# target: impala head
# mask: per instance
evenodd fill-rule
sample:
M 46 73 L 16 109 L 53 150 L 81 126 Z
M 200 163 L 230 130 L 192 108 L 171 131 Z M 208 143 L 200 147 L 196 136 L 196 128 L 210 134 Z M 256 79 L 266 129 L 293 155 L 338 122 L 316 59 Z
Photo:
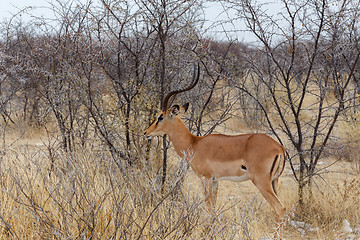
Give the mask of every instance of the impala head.
M 194 72 L 192 81 L 190 85 L 182 89 L 175 90 L 168 93 L 164 99 L 162 105 L 162 110 L 157 114 L 156 118 L 152 124 L 148 128 L 144 133 L 147 138 L 150 139 L 155 136 L 167 134 L 170 130 L 176 126 L 175 124 L 177 121 L 181 121 L 179 115 L 184 113 L 188 110 L 189 103 L 187 103 L 182 106 L 174 105 L 170 108 L 168 108 L 169 100 L 174 97 L 176 94 L 191 90 L 197 83 L 199 79 L 199 75 L 200 70 L 198 65 L 197 70 L 194 63 Z

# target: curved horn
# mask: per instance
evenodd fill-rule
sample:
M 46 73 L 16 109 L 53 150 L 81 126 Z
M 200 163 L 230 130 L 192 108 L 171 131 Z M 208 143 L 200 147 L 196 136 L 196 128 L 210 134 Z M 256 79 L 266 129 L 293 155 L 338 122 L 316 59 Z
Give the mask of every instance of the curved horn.
M 169 100 L 171 97 L 176 95 L 176 94 L 188 91 L 195 87 L 198 82 L 200 74 L 200 69 L 199 64 L 198 62 L 197 71 L 197 75 L 196 72 L 196 66 L 194 63 L 194 69 L 193 78 L 191 84 L 186 87 L 182 89 L 174 90 L 168 93 L 164 99 L 163 102 L 162 107 L 162 111 L 164 111 L 165 112 L 168 108 L 168 104 Z

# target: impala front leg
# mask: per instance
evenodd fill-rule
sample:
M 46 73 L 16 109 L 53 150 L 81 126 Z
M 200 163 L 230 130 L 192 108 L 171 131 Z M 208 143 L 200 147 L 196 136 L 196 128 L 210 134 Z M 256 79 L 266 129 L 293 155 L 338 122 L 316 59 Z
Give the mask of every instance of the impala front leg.
M 215 177 L 210 177 L 212 178 L 203 178 L 202 181 L 203 181 L 205 200 L 207 209 L 209 213 L 214 211 L 216 202 L 218 187 L 218 183 L 215 179 Z

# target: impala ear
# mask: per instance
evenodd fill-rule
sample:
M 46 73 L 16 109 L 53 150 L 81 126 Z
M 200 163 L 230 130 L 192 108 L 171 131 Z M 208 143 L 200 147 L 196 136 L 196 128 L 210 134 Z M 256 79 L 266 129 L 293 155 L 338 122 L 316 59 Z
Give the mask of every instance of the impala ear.
M 179 114 L 183 114 L 186 113 L 187 110 L 189 106 L 189 103 L 188 103 L 184 104 L 184 105 L 180 107 L 179 105 L 173 105 L 170 110 L 170 114 L 169 115 L 170 117 L 175 116 Z
M 173 105 L 170 110 L 169 116 L 172 117 L 178 115 L 180 111 L 180 106 L 178 105 Z
M 181 108 L 180 106 L 180 113 L 184 114 L 184 112 L 185 114 L 188 109 L 189 105 L 189 103 L 184 104 Z

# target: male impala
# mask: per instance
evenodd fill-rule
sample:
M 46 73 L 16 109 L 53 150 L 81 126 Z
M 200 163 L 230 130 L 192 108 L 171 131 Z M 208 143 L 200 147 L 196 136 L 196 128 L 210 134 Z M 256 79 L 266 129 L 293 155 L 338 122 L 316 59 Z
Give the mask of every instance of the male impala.
M 169 99 L 179 93 L 187 91 L 193 88 L 198 82 L 200 73 L 199 66 L 196 75 L 196 66 L 194 66 L 194 73 L 192 82 L 188 87 L 170 92 L 164 99 L 162 109 L 157 115 L 156 119 L 145 132 L 145 136 L 150 139 L 154 136 L 167 134 L 177 153 L 181 158 L 189 151 L 191 151 L 192 158 L 187 160 L 194 171 L 203 183 L 205 192 L 205 199 L 206 203 L 209 208 L 213 207 L 215 203 L 219 180 L 228 180 L 239 182 L 251 180 L 275 211 L 279 220 L 284 216 L 285 209 L 277 197 L 276 192 L 278 179 L 283 171 L 285 164 L 285 148 L 270 137 L 264 134 L 245 134 L 232 136 L 220 134 L 212 134 L 200 137 L 191 134 L 179 117 L 179 113 L 185 113 L 188 107 L 188 103 L 183 106 L 175 105 L 168 109 L 168 105 Z

